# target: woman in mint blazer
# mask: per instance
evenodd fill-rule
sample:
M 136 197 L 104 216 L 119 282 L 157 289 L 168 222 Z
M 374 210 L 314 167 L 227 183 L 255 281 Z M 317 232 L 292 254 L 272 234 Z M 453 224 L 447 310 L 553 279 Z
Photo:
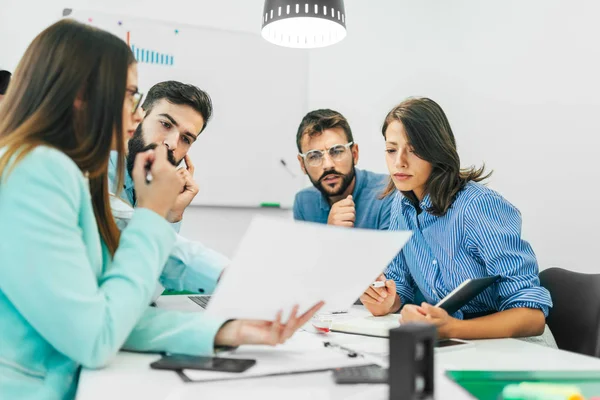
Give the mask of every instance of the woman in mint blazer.
M 107 183 L 107 166 L 111 149 L 116 150 L 122 161 L 126 141 L 133 133 L 141 118 L 138 108 L 141 98 L 137 85 L 137 68 L 130 50 L 120 39 L 108 33 L 73 21 L 63 20 L 46 29 L 29 46 L 15 73 L 6 97 L 0 108 L 0 399 L 69 399 L 75 396 L 79 367 L 97 368 L 107 364 L 120 348 L 193 354 L 212 354 L 215 346 L 234 346 L 253 343 L 274 345 L 284 341 L 316 312 L 320 304 L 299 318 L 294 311 L 288 323 L 259 321 L 227 321 L 197 313 L 183 313 L 148 307 L 155 284 L 175 239 L 175 233 L 164 218 L 183 186 L 174 168 L 168 163 L 164 147 L 137 157 L 133 174 L 139 204 L 128 227 L 120 235 L 110 211 Z M 154 177 L 150 185 L 145 181 L 147 167 Z M 118 166 L 119 176 L 123 176 L 123 164 Z

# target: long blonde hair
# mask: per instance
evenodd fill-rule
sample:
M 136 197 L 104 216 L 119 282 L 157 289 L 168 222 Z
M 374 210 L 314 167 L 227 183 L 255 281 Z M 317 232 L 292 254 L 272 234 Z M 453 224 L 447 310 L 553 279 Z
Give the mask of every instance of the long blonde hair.
M 111 254 L 116 251 L 120 235 L 110 209 L 108 185 L 108 162 L 113 140 L 116 144 L 119 155 L 117 169 L 118 187 L 122 187 L 124 167 L 124 138 L 122 130 L 122 116 L 129 67 L 135 60 L 129 48 L 122 40 L 107 32 L 69 20 L 61 20 L 46 29 L 36 37 L 26 51 L 14 74 L 6 96 L 0 107 L 0 148 L 6 150 L 0 158 L 0 175 L 6 178 L 13 168 L 37 146 L 49 146 L 64 152 L 77 164 L 81 171 L 89 174 L 91 198 L 99 232 Z M 83 106 L 75 108 L 75 103 L 80 100 Z

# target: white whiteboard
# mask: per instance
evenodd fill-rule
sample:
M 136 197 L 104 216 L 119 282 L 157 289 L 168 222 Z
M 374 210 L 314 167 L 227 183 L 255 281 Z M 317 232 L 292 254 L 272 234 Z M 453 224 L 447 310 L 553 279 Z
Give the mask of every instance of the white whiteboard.
M 191 204 L 218 206 L 257 207 L 265 203 L 275 203 L 284 208 L 291 207 L 295 193 L 307 183 L 297 166 L 295 138 L 296 129 L 308 108 L 308 53 L 302 50 L 282 48 L 268 43 L 261 38 L 259 32 L 261 10 L 257 10 L 257 33 L 253 34 L 155 21 L 140 18 L 73 9 L 67 16 L 111 32 L 129 42 L 138 60 L 140 91 L 147 92 L 153 84 L 167 80 L 175 80 L 195 85 L 209 93 L 213 101 L 214 114 L 206 129 L 192 147 L 190 154 L 196 168 L 195 177 L 200 187 L 200 192 Z M 290 170 L 282 165 L 282 158 Z

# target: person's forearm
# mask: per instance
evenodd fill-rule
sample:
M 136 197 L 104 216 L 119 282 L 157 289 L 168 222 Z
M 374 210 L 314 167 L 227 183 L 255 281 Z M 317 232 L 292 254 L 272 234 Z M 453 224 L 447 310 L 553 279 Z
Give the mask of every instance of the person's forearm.
M 401 307 L 402 304 L 400 298 L 398 294 L 396 294 L 395 297 L 394 302 L 389 312 L 389 313 L 393 313 L 398 312 Z
M 447 324 L 439 329 L 438 333 L 441 338 L 482 339 L 536 336 L 543 334 L 545 324 L 545 317 L 542 311 L 538 309 L 522 308 L 515 308 L 495 313 L 487 316 L 467 320 L 461 320 L 453 319 Z

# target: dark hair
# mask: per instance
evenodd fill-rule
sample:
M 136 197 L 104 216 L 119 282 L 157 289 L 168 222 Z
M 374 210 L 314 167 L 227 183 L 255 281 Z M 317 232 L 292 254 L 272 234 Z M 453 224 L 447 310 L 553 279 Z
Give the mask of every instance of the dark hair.
M 136 61 L 128 46 L 119 38 L 107 32 L 70 20 L 65 19 L 53 24 L 37 36 L 27 49 L 16 70 L 7 96 L 0 108 L 0 148 L 7 149 L 0 159 L 0 176 L 5 176 L 29 153 L 38 146 L 49 146 L 61 151 L 71 158 L 81 170 L 89 174 L 90 191 L 96 220 L 100 234 L 110 253 L 114 254 L 118 245 L 120 234 L 110 209 L 108 186 L 108 163 L 113 139 L 119 154 L 117 167 L 118 187 L 122 187 L 125 149 L 122 120 L 128 72 L 128 67 Z M 73 105 L 79 98 L 84 105 L 78 109 Z
M 8 71 L 4 70 L 0 70 L 0 95 L 5 95 L 11 78 L 11 73 Z
M 195 86 L 175 81 L 166 81 L 157 84 L 152 87 L 148 93 L 142 107 L 145 112 L 149 114 L 157 101 L 164 99 L 173 104 L 182 105 L 188 105 L 202 115 L 204 122 L 202 129 L 199 133 L 204 130 L 213 113 L 213 107 L 211 99 L 207 93 Z
M 425 193 L 430 195 L 432 206 L 427 210 L 431 215 L 443 216 L 451 206 L 455 199 L 458 192 L 470 181 L 478 182 L 488 178 L 491 172 L 484 176 L 485 165 L 480 168 L 471 167 L 466 169 L 460 169 L 460 159 L 456 149 L 456 141 L 448 120 L 442 108 L 435 102 L 428 98 L 409 98 L 391 110 L 387 115 L 383 124 L 382 133 L 385 139 L 387 127 L 394 121 L 399 121 L 403 126 L 407 136 L 407 141 L 412 147 L 415 154 L 432 165 L 432 171 L 426 183 Z M 385 197 L 397 189 L 391 179 L 381 197 Z M 419 203 L 414 192 L 401 192 L 415 205 Z
M 344 131 L 348 142 L 353 142 L 353 137 L 351 129 L 347 120 L 341 113 L 330 109 L 320 109 L 312 111 L 305 115 L 300 124 L 297 133 L 296 139 L 298 151 L 302 154 L 301 143 L 302 137 L 306 135 L 311 136 L 320 135 L 324 130 L 336 128 L 342 128 Z

